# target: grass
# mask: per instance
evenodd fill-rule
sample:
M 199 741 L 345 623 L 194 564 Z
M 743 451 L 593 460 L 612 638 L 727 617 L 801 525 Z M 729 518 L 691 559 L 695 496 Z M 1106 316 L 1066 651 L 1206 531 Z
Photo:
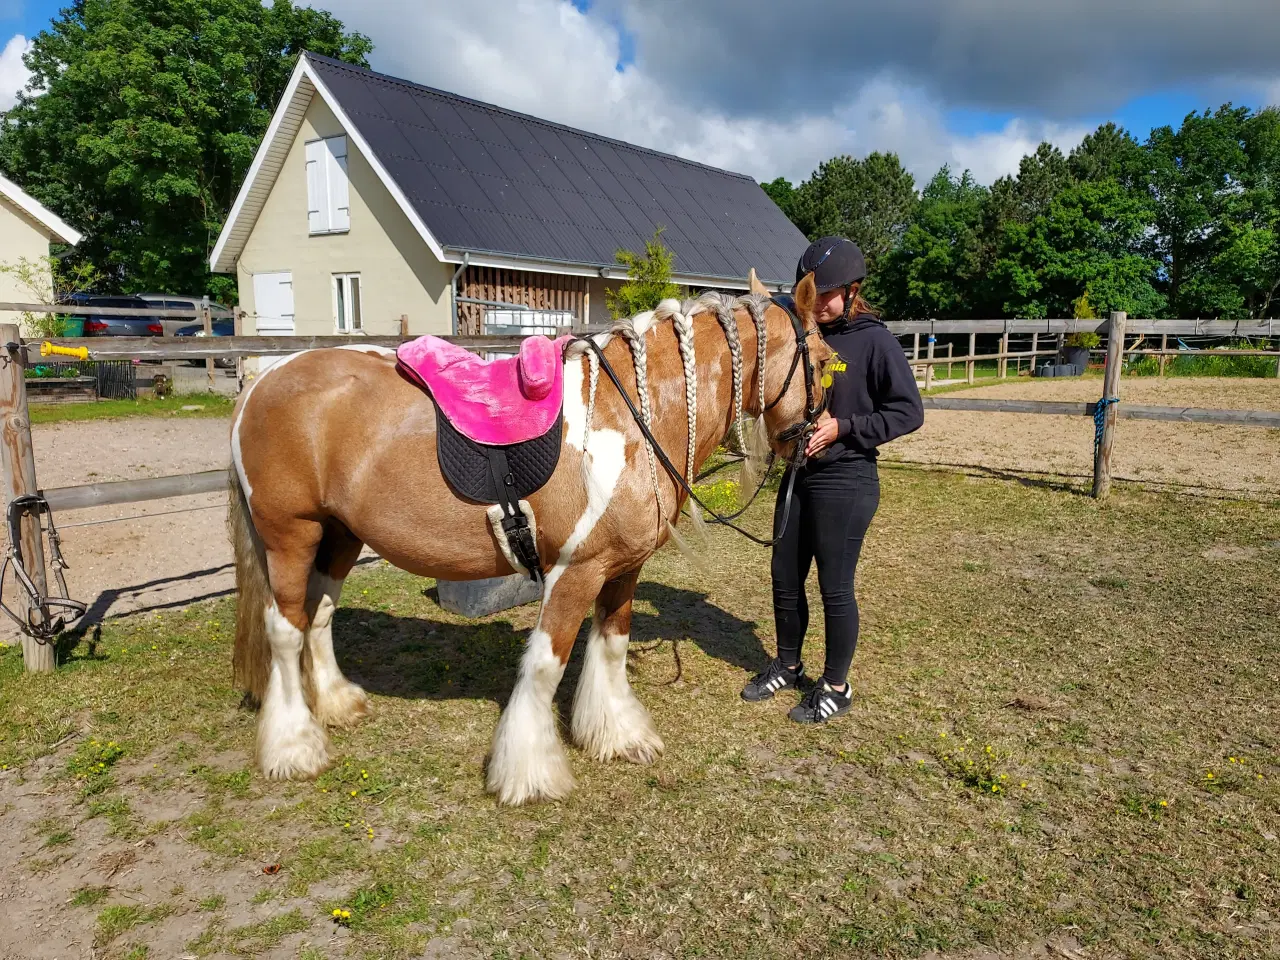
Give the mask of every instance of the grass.
M 31 424 L 49 424 L 63 422 L 134 417 L 162 417 L 185 418 L 230 417 L 235 399 L 211 392 L 172 396 L 160 399 L 146 398 L 135 400 L 104 400 L 93 403 L 46 404 L 31 404 L 29 408 Z M 184 406 L 197 406 L 199 410 L 182 410 Z
M 113 905 L 102 909 L 97 918 L 94 939 L 94 946 L 99 947 L 107 945 L 124 933 L 136 927 L 161 921 L 172 913 L 172 908 L 166 905 L 149 908 L 138 905 Z
M 713 529 L 701 571 L 667 550 L 648 563 L 635 606 L 631 680 L 668 744 L 654 766 L 600 765 L 569 749 L 578 789 L 562 804 L 499 810 L 483 792 L 483 761 L 536 607 L 469 622 L 440 611 L 426 582 L 376 564 L 350 580 L 334 626 L 342 668 L 375 693 L 375 713 L 358 729 L 334 733 L 335 764 L 314 783 L 272 784 L 246 771 L 255 720 L 229 682 L 230 601 L 108 621 L 92 651 L 83 644 L 54 676 L 24 676 L 19 650 L 0 650 L 0 761 L 23 770 L 75 727 L 122 752 L 111 789 L 84 799 L 78 773 L 105 762 L 85 746 L 61 746 L 47 790 L 84 807 L 98 797 L 200 797 L 168 836 L 190 865 L 187 890 L 202 890 L 199 869 L 244 879 L 277 862 L 279 897 L 253 908 L 266 882 L 234 881 L 181 918 L 190 953 L 264 953 L 294 934 L 317 946 L 340 932 L 349 957 L 421 957 L 430 938 L 455 938 L 486 956 L 667 954 L 673 957 L 787 958 L 1014 955 L 1021 945 L 1052 939 L 1083 955 L 1212 960 L 1277 956 L 1280 897 L 1271 865 L 1280 860 L 1280 726 L 1272 706 L 1280 662 L 1280 597 L 1269 588 L 1280 553 L 1280 506 L 1119 490 L 1101 505 L 1074 491 L 882 464 L 882 503 L 858 573 L 863 632 L 854 668 L 855 708 L 844 721 L 814 730 L 786 721 L 790 699 L 748 706 L 736 694 L 773 651 L 767 553 Z M 144 922 L 144 908 L 107 907 L 98 918 L 102 942 Z M 816 587 L 811 583 L 814 618 L 803 659 L 815 671 L 823 662 Z M 580 639 L 562 685 L 559 711 L 567 717 L 583 653 Z M 224 918 L 273 907 L 285 913 L 239 928 Z M 763 497 L 743 522 L 763 533 L 772 504 Z M 1218 545 L 1246 547 L 1225 561 Z
M 110 887 L 104 886 L 92 886 L 77 889 L 68 903 L 74 907 L 95 905 L 110 895 Z

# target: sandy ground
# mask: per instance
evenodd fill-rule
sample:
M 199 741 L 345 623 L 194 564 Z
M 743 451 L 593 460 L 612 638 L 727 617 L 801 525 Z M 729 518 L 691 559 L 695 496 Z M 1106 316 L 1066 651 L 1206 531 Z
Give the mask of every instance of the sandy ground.
M 1280 496 L 1280 431 L 1254 427 L 1119 420 L 1112 463 L 1115 478 L 1163 489 L 1219 496 L 1227 495 Z M 1093 421 L 1089 418 L 930 410 L 922 430 L 885 448 L 886 459 L 962 466 L 989 473 L 1065 477 L 1087 482 L 1092 476 Z M 1280 379 L 1165 378 L 1124 379 L 1121 399 L 1144 405 L 1280 410 Z M 1036 399 L 1050 401 L 1093 401 L 1100 395 L 1101 381 L 1091 378 L 1079 380 L 1023 380 L 950 394 L 970 398 Z
M 225 495 L 213 494 L 64 512 L 55 517 L 61 535 L 69 588 L 73 598 L 89 602 L 93 620 L 132 611 L 179 605 L 229 591 L 234 584 L 230 551 L 225 532 Z M 33 431 L 38 483 L 44 488 L 95 482 L 146 478 L 224 468 L 228 461 L 228 423 L 222 419 L 137 418 L 34 426 Z M 5 637 L 17 634 L 7 620 L 3 626 Z M 111 523 L 94 522 L 119 517 L 139 518 Z M 6 584 L 6 598 L 11 597 L 12 581 Z
M 92 621 L 137 610 L 163 609 L 230 592 L 234 581 L 224 523 L 225 496 L 218 494 L 61 513 L 58 517 L 72 596 L 90 603 Z M 87 482 L 141 478 L 222 468 L 228 462 L 227 422 L 219 419 L 177 420 L 137 418 L 34 427 L 38 480 L 44 488 Z M 1197 494 L 1280 496 L 1280 431 L 1256 428 L 1120 420 L 1115 449 L 1117 478 Z M 929 411 L 923 430 L 886 448 L 886 459 L 958 466 L 996 475 L 1067 477 L 1084 484 L 1091 475 L 1093 426 L 1088 418 Z M 1280 409 L 1280 380 L 1126 379 L 1122 396 L 1136 403 L 1210 407 Z M 962 396 L 1084 400 L 1096 398 L 1100 381 L 1023 381 L 965 391 Z M 0 636 L 11 641 L 16 632 L 5 621 Z M 93 523 L 123 516 L 123 522 Z

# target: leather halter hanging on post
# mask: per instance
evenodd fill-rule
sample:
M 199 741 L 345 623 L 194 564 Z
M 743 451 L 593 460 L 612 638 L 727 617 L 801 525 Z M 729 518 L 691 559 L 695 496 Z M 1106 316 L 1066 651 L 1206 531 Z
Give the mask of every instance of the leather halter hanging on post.
M 767 467 L 757 488 L 745 505 L 735 512 L 727 515 L 718 514 L 701 500 L 683 475 L 673 464 L 647 425 L 596 341 L 590 336 L 576 337 L 596 355 L 601 367 L 622 397 L 646 441 L 651 445 L 658 460 L 680 489 L 706 513 L 708 523 L 726 526 L 761 546 L 772 547 L 785 531 L 790 511 L 796 471 L 805 461 L 805 446 L 827 404 L 825 392 L 820 402 L 814 400 L 815 373 L 807 338 L 817 331 L 806 329 L 794 309 L 794 300 L 788 296 L 774 296 L 770 301 L 787 312 L 795 332 L 796 346 L 791 365 L 782 387 L 774 400 L 766 404 L 760 416 L 777 406 L 789 389 L 795 373 L 802 361 L 806 390 L 806 410 L 804 419 L 782 430 L 774 439 L 781 442 L 790 442 L 794 437 L 796 444 L 789 462 L 790 469 L 781 523 L 777 524 L 767 541 L 732 523 L 749 508 L 763 488 L 768 472 Z M 769 466 L 773 463 L 773 455 L 770 451 Z M 763 377 L 763 371 L 758 371 L 758 376 Z

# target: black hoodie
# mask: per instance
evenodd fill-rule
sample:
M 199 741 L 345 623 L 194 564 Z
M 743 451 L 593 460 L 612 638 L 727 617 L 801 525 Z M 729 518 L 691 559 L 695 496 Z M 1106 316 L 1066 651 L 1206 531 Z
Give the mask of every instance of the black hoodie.
M 912 370 L 898 341 L 878 318 L 869 314 L 861 314 L 850 320 L 843 319 L 820 327 L 824 341 L 836 354 L 823 368 L 831 377 L 828 412 L 839 421 L 839 436 L 823 455 L 811 461 L 816 468 L 839 460 L 857 459 L 876 460 L 880 445 L 918 429 L 923 424 L 923 407 Z

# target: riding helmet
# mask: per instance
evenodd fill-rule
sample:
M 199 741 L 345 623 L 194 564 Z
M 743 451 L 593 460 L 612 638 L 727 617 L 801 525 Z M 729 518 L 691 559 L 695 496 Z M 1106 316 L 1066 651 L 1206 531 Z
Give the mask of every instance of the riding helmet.
M 807 273 L 814 272 L 817 291 L 821 293 L 835 289 L 847 287 L 866 278 L 865 258 L 861 250 L 852 240 L 841 237 L 824 237 L 811 244 L 799 260 L 796 270 L 796 283 L 800 282 Z

